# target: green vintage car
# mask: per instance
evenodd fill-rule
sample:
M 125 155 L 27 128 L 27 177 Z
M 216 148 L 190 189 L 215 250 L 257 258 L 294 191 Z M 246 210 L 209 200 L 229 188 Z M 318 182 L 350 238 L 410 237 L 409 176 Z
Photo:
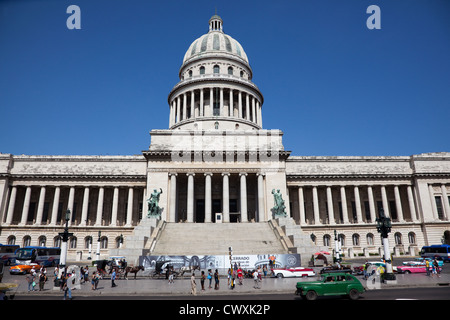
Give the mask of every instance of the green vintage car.
M 317 281 L 311 281 L 297 282 L 296 287 L 296 294 L 307 300 L 314 300 L 319 296 L 342 295 L 348 295 L 350 299 L 355 300 L 359 298 L 360 294 L 366 290 L 357 278 L 350 274 L 342 272 L 343 273 L 323 273 Z

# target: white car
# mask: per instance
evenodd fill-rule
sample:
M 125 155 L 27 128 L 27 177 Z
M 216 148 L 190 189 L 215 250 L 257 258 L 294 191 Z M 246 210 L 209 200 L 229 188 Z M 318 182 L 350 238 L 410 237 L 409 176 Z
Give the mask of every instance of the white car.
M 272 275 L 275 277 L 281 278 L 288 277 L 311 277 L 316 275 L 313 269 L 300 267 L 296 267 L 294 268 L 278 268 L 272 269 Z

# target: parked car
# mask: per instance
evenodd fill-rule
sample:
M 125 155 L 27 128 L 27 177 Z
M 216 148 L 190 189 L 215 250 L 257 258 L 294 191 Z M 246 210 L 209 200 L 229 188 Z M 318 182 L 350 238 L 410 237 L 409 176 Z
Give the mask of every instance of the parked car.
M 33 269 L 37 271 L 41 269 L 41 267 L 40 265 L 35 263 L 30 263 L 32 264 L 21 264 L 10 267 L 10 274 L 22 274 L 31 273 L 29 272 Z
M 386 271 L 386 265 L 384 262 L 378 261 L 370 261 L 372 262 L 367 262 L 368 265 L 367 270 L 369 274 L 377 268 L 379 267 L 383 267 Z M 363 267 L 365 266 L 357 266 L 353 268 L 353 273 L 359 275 L 363 274 Z M 397 268 L 396 266 L 392 266 L 393 270 L 393 272 L 397 272 Z
M 316 275 L 313 269 L 300 267 L 295 267 L 297 268 L 276 268 L 272 269 L 272 276 L 280 278 L 289 277 L 307 277 L 314 276 Z
M 323 273 L 318 281 L 309 281 L 297 282 L 296 287 L 296 291 L 295 293 L 304 299 L 311 300 L 315 300 L 319 296 L 348 295 L 349 299 L 355 300 L 359 298 L 360 294 L 364 293 L 365 289 L 359 280 L 354 276 L 348 273 L 343 272 L 339 273 Z
M 416 265 L 414 266 L 405 265 L 401 266 L 398 266 L 397 268 L 397 272 L 400 273 L 410 274 L 411 273 L 426 273 L 426 266 L 424 265 Z M 439 273 L 442 269 L 441 266 L 440 268 L 439 266 Z M 431 272 L 431 267 L 430 270 Z
M 341 272 L 348 273 L 352 273 L 352 269 L 350 267 L 346 266 L 341 266 L 340 268 L 337 266 L 329 266 L 322 268 L 319 273 L 321 274 L 328 273 Z
M 420 265 L 426 265 L 426 261 L 428 260 L 431 263 L 435 262 L 433 258 L 415 258 L 414 260 L 410 261 L 403 262 L 403 265 L 411 266 Z M 445 264 L 444 263 L 443 259 L 439 257 L 440 258 L 436 258 L 439 267 L 441 267 Z

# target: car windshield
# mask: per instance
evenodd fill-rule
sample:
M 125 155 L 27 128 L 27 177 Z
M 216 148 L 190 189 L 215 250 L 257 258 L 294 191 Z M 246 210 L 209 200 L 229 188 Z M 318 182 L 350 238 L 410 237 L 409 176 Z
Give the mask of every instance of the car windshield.
M 22 249 L 18 249 L 16 253 L 16 259 L 21 260 L 25 260 L 30 259 L 32 258 L 33 250 L 34 249 L 28 249 L 20 248 Z

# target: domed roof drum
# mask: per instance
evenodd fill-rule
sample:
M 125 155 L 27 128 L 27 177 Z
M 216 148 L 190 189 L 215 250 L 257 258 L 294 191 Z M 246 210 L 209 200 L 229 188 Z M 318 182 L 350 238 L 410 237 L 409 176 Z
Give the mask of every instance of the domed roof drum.
M 224 54 L 241 60 L 248 65 L 249 63 L 248 58 L 240 43 L 230 36 L 223 33 L 221 24 L 223 20 L 218 16 L 213 16 L 210 20 L 210 31 L 206 34 L 197 39 L 191 44 L 184 57 L 183 61 L 183 65 L 192 59 L 197 58 L 203 58 L 210 54 L 212 55 L 217 54 L 224 55 Z M 218 25 L 214 26 L 213 21 L 221 22 Z

